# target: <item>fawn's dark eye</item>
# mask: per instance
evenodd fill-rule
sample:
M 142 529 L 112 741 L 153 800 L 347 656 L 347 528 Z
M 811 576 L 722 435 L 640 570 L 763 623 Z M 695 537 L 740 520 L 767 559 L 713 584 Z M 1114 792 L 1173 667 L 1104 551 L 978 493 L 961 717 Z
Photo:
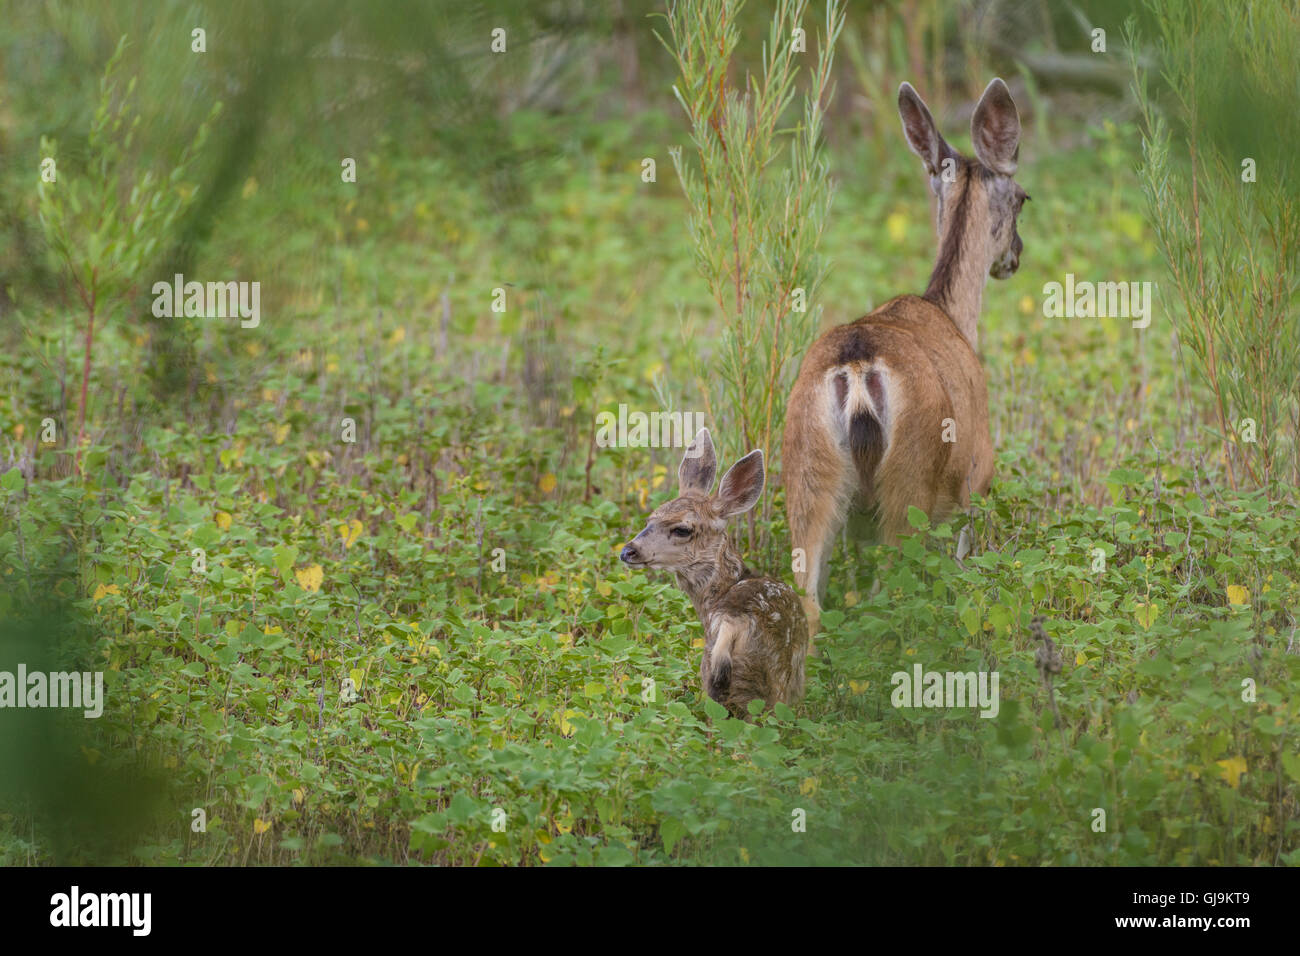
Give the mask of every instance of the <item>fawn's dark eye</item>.
M 692 534 L 692 528 L 685 526 L 678 526 L 671 529 L 670 534 L 672 537 L 684 540 L 690 538 Z

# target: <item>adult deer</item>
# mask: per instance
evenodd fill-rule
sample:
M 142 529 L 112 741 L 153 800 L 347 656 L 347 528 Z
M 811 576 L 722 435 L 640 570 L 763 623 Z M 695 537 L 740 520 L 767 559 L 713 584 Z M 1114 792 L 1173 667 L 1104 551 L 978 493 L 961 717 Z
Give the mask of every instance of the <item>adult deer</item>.
M 787 584 L 751 573 L 726 533 L 726 519 L 746 512 L 760 500 L 765 478 L 762 450 L 754 450 L 737 462 L 724 474 L 716 494 L 710 494 L 718 465 L 709 430 L 701 429 L 685 454 L 679 469 L 679 497 L 655 509 L 644 528 L 621 552 L 621 559 L 628 566 L 674 570 L 679 587 L 691 598 L 704 630 L 704 650 L 699 673 L 704 691 L 737 718 L 747 719 L 749 702 L 761 698 L 769 708 L 777 702 L 793 705 L 803 696 L 808 632 L 798 595 Z
M 964 157 L 943 140 L 923 100 L 907 82 L 899 88 L 899 110 L 907 143 L 923 162 L 935 199 L 938 257 L 923 296 L 901 295 L 854 322 L 831 329 L 815 342 L 805 357 L 790 397 L 783 440 L 783 463 L 788 521 L 796 556 L 796 582 L 805 590 L 803 601 L 812 636 L 818 633 L 828 560 L 835 538 L 851 514 L 861 515 L 877 539 L 892 546 L 907 529 L 908 508 L 913 505 L 938 522 L 989 488 L 993 464 L 985 378 L 977 352 L 977 329 L 985 277 L 1004 279 L 1015 273 L 1023 246 L 1015 222 L 1027 195 L 1015 181 L 1021 122 L 1005 82 L 995 78 L 983 93 L 970 123 L 976 159 Z

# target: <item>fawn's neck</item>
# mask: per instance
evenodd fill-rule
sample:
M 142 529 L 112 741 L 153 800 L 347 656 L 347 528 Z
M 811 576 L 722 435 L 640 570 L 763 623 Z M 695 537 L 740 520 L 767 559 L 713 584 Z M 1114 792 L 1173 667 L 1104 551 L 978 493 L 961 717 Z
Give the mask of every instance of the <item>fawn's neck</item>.
M 706 623 L 706 618 L 714 604 L 748 573 L 740 554 L 731 544 L 729 538 L 725 538 L 711 560 L 706 559 L 676 572 L 678 587 L 689 596 L 702 623 Z
M 989 214 L 987 198 L 971 165 L 963 164 L 947 202 L 950 207 L 943 219 L 936 262 L 923 298 L 933 302 L 946 312 L 974 351 L 978 349 L 978 324 L 984 287 L 995 256 L 990 240 L 992 224 Z

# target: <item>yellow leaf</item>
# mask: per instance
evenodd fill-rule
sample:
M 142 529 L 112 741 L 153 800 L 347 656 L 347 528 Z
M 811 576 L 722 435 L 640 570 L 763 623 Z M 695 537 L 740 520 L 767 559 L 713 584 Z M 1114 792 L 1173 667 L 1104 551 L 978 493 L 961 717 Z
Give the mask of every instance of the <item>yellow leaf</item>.
M 891 241 L 895 243 L 901 243 L 906 236 L 908 224 L 908 218 L 902 211 L 895 211 L 888 215 L 886 221 L 886 227 L 887 233 Z
M 232 516 L 228 513 L 224 511 L 217 511 L 214 518 L 215 523 L 220 530 L 228 530 L 232 524 Z
M 1226 588 L 1226 596 L 1229 604 L 1234 605 L 1247 605 L 1249 602 L 1249 594 L 1246 588 L 1236 585 L 1231 585 Z
M 845 607 L 854 607 L 859 603 L 860 599 L 858 592 L 854 591 L 850 591 L 845 593 L 843 601 Z
M 97 602 L 101 600 L 105 595 L 112 594 L 116 595 L 120 593 L 117 584 L 105 585 L 101 583 L 96 589 L 93 596 L 93 600 Z
M 557 484 L 557 479 L 554 474 L 549 472 L 541 476 L 538 483 L 538 487 L 544 494 L 548 494 L 554 490 Z
M 1019 303 L 1019 308 L 1022 313 L 1026 315 L 1034 313 L 1035 309 L 1035 302 L 1032 297 L 1027 295 L 1022 297 Z
M 15 424 L 12 430 L 16 440 L 21 440 L 25 432 L 25 426 L 22 422 Z
M 255 177 L 249 177 L 246 181 L 241 191 L 241 198 L 247 199 L 256 194 L 258 187 L 258 183 Z
M 1215 762 L 1220 769 L 1220 774 L 1227 783 L 1235 790 L 1239 787 L 1240 778 L 1247 770 L 1247 765 L 1244 757 L 1238 756 L 1217 761 Z
M 602 581 L 597 583 L 596 588 L 597 592 L 603 597 L 609 597 L 612 593 L 612 586 L 606 582 Z
M 566 736 L 572 736 L 576 730 L 575 726 L 570 721 L 570 717 L 581 716 L 580 712 L 570 709 L 566 709 L 559 719 L 561 735 Z
M 748 864 L 750 861 L 750 856 L 746 848 L 742 847 L 739 849 L 739 853 L 742 863 Z
M 359 519 L 353 518 L 346 524 L 339 524 L 338 531 L 345 548 L 350 548 L 356 541 L 359 537 L 363 529 L 362 523 Z
M 1145 230 L 1145 222 L 1142 217 L 1130 211 L 1131 212 L 1118 212 L 1116 219 L 1117 225 L 1122 233 L 1131 240 L 1136 241 L 1142 238 Z
M 703 649 L 705 642 L 704 638 L 697 638 L 692 640 L 691 645 L 692 649 Z
M 274 440 L 276 445 L 282 445 L 288 437 L 291 427 L 289 423 L 285 423 L 274 427 Z
M 1143 604 L 1139 603 L 1134 605 L 1134 611 L 1137 622 L 1145 629 L 1149 629 L 1158 617 L 1160 610 L 1158 605 L 1153 603 Z
M 1077 653 L 1075 663 L 1076 667 L 1083 666 L 1090 659 L 1081 651 Z
M 294 805 L 301 805 L 305 799 L 305 793 L 302 788 L 295 788 L 292 792 L 292 797 Z
M 862 681 L 850 680 L 849 685 L 851 690 L 854 695 L 860 695 L 866 691 L 870 685 L 870 681 Z
M 800 785 L 800 793 L 805 796 L 811 796 L 815 794 L 818 789 L 819 783 L 818 778 L 814 777 L 809 777 L 804 779 Z
M 392 332 L 388 338 L 388 344 L 398 344 L 404 341 L 405 337 L 405 330 L 404 326 L 399 326 Z
M 295 569 L 295 576 L 300 586 L 305 590 L 315 592 L 320 590 L 323 580 L 323 568 L 318 564 L 314 564 L 302 569 Z
M 255 835 L 259 835 L 268 831 L 271 827 L 271 822 L 256 818 L 253 825 L 254 833 Z

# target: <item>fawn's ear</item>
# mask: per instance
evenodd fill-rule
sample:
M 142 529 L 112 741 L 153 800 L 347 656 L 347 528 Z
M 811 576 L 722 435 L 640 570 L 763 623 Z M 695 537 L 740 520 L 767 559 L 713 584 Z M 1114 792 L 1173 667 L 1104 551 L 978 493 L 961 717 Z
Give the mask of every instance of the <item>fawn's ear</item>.
M 929 110 L 919 95 L 909 83 L 903 82 L 899 87 L 898 106 L 905 135 L 910 148 L 921 158 L 928 174 L 932 177 L 938 176 L 943 158 L 956 155 L 939 133 Z
M 679 495 L 690 493 L 707 495 L 712 487 L 716 473 L 717 463 L 714 447 L 708 429 L 701 429 L 688 447 L 679 468 Z
M 972 116 L 971 125 L 972 140 L 977 157 L 986 166 L 1003 175 L 1015 175 L 1018 163 L 1018 150 L 1021 128 L 1018 112 L 1006 84 L 999 78 L 994 78 L 986 88 Z
M 734 464 L 723 477 L 717 496 L 717 506 L 724 517 L 743 513 L 751 509 L 757 502 L 762 494 L 765 478 L 763 453 L 761 449 L 753 451 Z

